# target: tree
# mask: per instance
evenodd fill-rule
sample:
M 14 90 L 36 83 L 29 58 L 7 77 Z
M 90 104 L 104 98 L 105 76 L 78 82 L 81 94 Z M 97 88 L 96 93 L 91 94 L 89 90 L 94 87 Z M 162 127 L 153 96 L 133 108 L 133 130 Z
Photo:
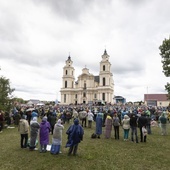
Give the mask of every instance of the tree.
M 12 104 L 12 92 L 16 89 L 12 89 L 10 86 L 10 84 L 9 79 L 4 78 L 6 77 L 1 76 L 0 79 L 0 109 L 6 111 L 8 111 L 9 112 L 11 108 Z
M 165 88 L 168 93 L 168 99 L 170 99 L 170 83 L 167 83 L 167 85 L 165 85 Z
M 163 72 L 166 77 L 170 77 L 170 37 L 169 39 L 165 39 L 162 44 L 159 48 L 160 50 L 160 54 L 162 58 L 161 63 L 162 61 Z M 168 99 L 170 99 L 170 83 L 167 83 L 167 85 L 165 85 L 165 89 L 168 93 Z

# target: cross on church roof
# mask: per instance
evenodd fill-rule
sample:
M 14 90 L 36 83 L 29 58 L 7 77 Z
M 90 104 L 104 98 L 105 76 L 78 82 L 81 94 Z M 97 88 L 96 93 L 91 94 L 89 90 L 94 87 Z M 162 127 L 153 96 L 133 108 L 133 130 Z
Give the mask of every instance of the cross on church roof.
M 107 55 L 107 52 L 105 48 L 104 55 Z

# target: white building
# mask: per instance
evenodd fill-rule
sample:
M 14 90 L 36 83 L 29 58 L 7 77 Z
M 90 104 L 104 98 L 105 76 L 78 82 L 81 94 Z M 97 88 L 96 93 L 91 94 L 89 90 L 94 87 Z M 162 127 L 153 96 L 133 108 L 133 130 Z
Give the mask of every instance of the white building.
M 86 104 L 91 103 L 95 103 L 99 101 L 103 101 L 109 103 L 113 103 L 114 89 L 113 74 L 112 76 L 111 69 L 111 64 L 109 61 L 109 57 L 110 57 L 105 50 L 103 56 L 102 54 L 102 59 L 100 63 L 100 68 L 99 75 L 95 76 L 93 74 L 89 73 L 89 69 L 85 68 L 82 69 L 82 74 L 78 76 L 78 80 L 76 81 L 75 82 L 74 72 L 75 70 L 73 66 L 72 67 L 73 62 L 70 56 L 68 58 L 65 63 L 66 63 L 64 67 L 63 68 L 62 87 L 60 91 L 61 93 L 61 104 L 66 105 L 73 103 L 71 104 L 82 104 L 82 103 Z

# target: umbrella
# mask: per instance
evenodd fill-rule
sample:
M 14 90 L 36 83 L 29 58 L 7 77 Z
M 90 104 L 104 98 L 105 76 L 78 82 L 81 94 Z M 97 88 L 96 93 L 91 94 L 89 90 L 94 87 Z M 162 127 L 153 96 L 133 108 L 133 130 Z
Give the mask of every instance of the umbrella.
M 27 112 L 35 110 L 35 108 L 29 108 L 25 111 Z
M 45 104 L 41 102 L 36 105 L 38 106 L 44 106 Z

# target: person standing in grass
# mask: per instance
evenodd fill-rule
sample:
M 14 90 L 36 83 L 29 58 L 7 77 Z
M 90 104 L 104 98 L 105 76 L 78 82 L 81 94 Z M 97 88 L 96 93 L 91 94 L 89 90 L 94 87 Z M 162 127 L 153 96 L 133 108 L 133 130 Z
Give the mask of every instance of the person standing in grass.
M 166 128 L 167 130 L 167 122 L 166 113 L 164 110 L 163 112 L 159 118 L 160 126 L 161 130 L 161 134 L 164 135 L 168 134 L 167 133 Z
M 146 116 L 147 122 L 146 127 L 148 134 L 151 134 L 151 119 L 150 115 L 147 114 Z
M 135 140 L 137 144 L 138 142 L 137 128 L 137 120 L 138 118 L 135 113 L 132 113 L 131 118 L 130 116 L 130 120 L 131 134 L 131 141 L 134 142 L 134 137 L 135 135 Z
M 57 144 L 58 148 L 56 154 L 61 153 L 60 148 L 61 150 L 62 138 L 62 132 L 64 128 L 64 127 L 61 123 L 61 119 L 59 119 L 55 125 L 54 127 L 52 141 L 52 145 L 55 145 L 56 146 Z
M 114 133 L 115 139 L 118 139 L 119 141 L 119 132 L 120 120 L 116 112 L 113 117 L 113 121 Z
M 55 112 L 51 113 L 50 112 L 49 119 L 51 121 L 49 121 L 51 128 L 51 133 L 53 136 L 54 125 L 56 124 L 56 120 L 57 120 Z
M 86 127 L 86 123 L 87 117 L 88 115 L 86 110 L 84 108 L 84 110 L 79 112 L 79 119 L 80 117 L 82 128 L 83 126 Z
M 96 118 L 96 134 L 99 139 L 100 137 L 100 136 L 102 133 L 103 119 L 104 116 L 101 109 L 100 112 L 97 113 Z
M 129 136 L 130 123 L 130 119 L 128 115 L 124 115 L 124 117 L 122 121 L 122 125 L 124 133 L 124 141 L 127 141 Z
M 139 116 L 138 121 L 138 125 L 140 132 L 140 142 L 144 142 L 144 138 L 142 130 L 143 125 L 145 128 L 147 124 L 147 118 L 146 120 L 145 113 L 143 112 L 141 112 L 141 116 Z
M 69 147 L 68 156 L 72 154 L 72 151 L 74 156 L 77 154 L 77 151 L 79 143 L 83 140 L 84 131 L 82 127 L 79 123 L 79 120 L 77 118 L 74 120 L 74 124 L 70 126 L 66 132 L 66 133 L 68 136 L 68 140 L 65 147 L 67 147 L 65 148 Z
M 37 117 L 34 117 L 33 120 L 30 121 L 30 145 L 29 143 L 30 146 L 29 147 L 31 151 L 34 150 L 35 150 L 36 146 L 36 142 L 38 134 L 38 133 L 40 126 L 40 125 L 37 121 Z
M 27 148 L 28 139 L 29 125 L 28 121 L 25 119 L 25 115 L 22 115 L 22 116 L 19 122 L 18 130 L 20 134 L 21 138 L 20 143 L 21 148 Z
M 93 117 L 95 116 L 93 114 L 90 109 L 88 112 L 87 120 L 88 118 L 88 128 L 92 128 Z
M 105 138 L 109 139 L 111 137 L 112 125 L 113 121 L 111 116 L 109 114 L 106 116 L 105 125 Z
M 50 128 L 51 130 L 50 124 L 47 120 L 47 117 L 46 116 L 42 118 L 42 121 L 40 125 L 40 135 L 39 133 L 40 137 L 40 152 L 46 152 L 47 145 L 49 144 L 49 138 Z
M 147 136 L 148 133 L 146 128 L 145 127 L 144 125 L 142 128 L 142 130 L 144 141 L 145 142 L 146 142 Z

